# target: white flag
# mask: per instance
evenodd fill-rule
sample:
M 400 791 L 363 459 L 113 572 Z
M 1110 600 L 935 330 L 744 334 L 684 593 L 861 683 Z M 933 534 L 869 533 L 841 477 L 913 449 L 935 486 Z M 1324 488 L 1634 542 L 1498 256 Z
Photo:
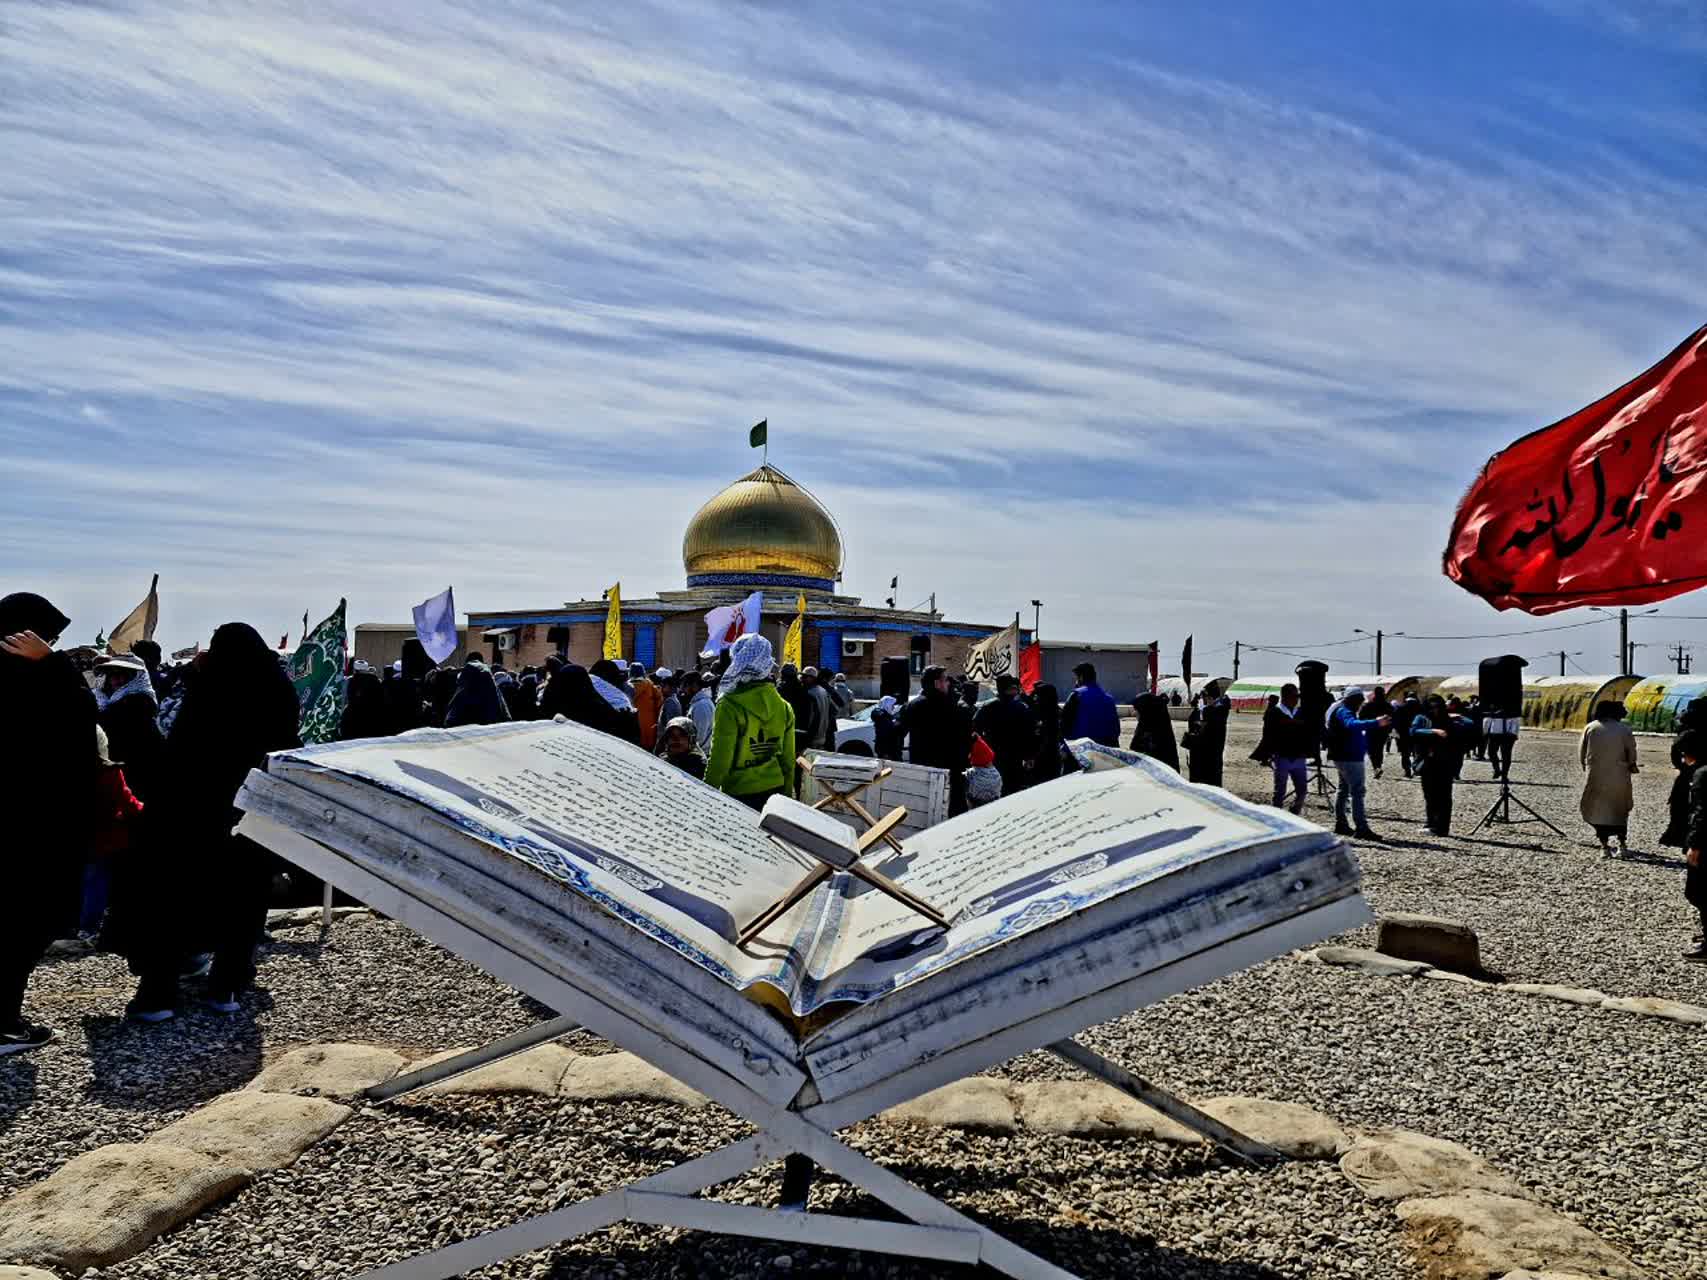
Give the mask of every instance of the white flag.
M 987 682 L 1015 670 L 1018 636 L 1017 622 L 983 640 L 969 652 L 965 662 L 965 673 L 971 680 Z
M 452 589 L 448 587 L 445 591 L 415 606 L 412 611 L 416 634 L 427 654 L 435 664 L 442 662 L 456 650 L 459 643 Z
M 708 640 L 705 652 L 709 654 L 720 654 L 741 635 L 758 631 L 762 613 L 763 591 L 756 591 L 739 604 L 714 608 L 706 614 Z
M 128 654 L 139 639 L 152 641 L 158 620 L 159 605 L 157 592 L 159 576 L 155 574 L 152 579 L 148 595 L 107 635 L 107 651 L 112 654 Z

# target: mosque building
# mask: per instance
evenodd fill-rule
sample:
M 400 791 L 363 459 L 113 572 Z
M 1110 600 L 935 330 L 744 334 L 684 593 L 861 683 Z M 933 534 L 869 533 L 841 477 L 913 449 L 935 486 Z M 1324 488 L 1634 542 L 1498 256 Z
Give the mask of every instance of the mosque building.
M 861 696 L 876 696 L 883 658 L 906 657 L 913 677 L 933 663 L 959 673 L 969 650 L 979 641 L 1012 621 L 983 624 L 950 621 L 933 612 L 870 605 L 839 592 L 844 563 L 843 542 L 834 518 L 813 494 L 768 463 L 745 475 L 707 501 L 688 521 L 683 540 L 684 589 L 622 599 L 622 649 L 625 660 L 678 669 L 693 666 L 708 644 L 706 613 L 716 607 L 738 604 L 754 591 L 764 592 L 761 632 L 774 642 L 780 660 L 784 636 L 803 594 L 807 605 L 802 650 L 804 663 L 843 672 Z M 506 666 L 540 665 L 554 652 L 584 665 L 600 658 L 608 606 L 603 599 L 582 599 L 551 608 L 469 612 L 468 646 L 489 656 L 502 655 Z

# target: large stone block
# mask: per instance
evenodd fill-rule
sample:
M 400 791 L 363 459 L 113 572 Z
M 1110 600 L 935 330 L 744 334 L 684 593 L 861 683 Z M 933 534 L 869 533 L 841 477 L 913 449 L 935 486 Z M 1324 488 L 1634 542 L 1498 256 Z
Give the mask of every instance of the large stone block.
M 1028 1130 L 1055 1135 L 1083 1138 L 1139 1138 L 1184 1145 L 1200 1144 L 1203 1138 L 1169 1118 L 1108 1085 L 1090 1081 L 1043 1081 L 1014 1085 L 1011 1093 L 1019 1122 Z
M 1435 968 L 1472 976 L 1483 973 L 1477 934 L 1469 926 L 1447 919 L 1410 913 L 1394 913 L 1379 920 L 1376 951 L 1400 960 L 1417 961 Z
M 1422 1257 L 1430 1280 L 1495 1280 L 1519 1269 L 1559 1271 L 1620 1280 L 1644 1280 L 1644 1273 L 1603 1239 L 1553 1210 L 1532 1201 L 1471 1190 L 1453 1196 L 1408 1200 L 1398 1205 L 1397 1212 L 1412 1243 Z
M 880 1118 L 888 1122 L 912 1125 L 946 1127 L 991 1134 L 1011 1134 L 1017 1127 L 1016 1111 L 1009 1083 L 986 1077 L 969 1077 L 932 1091 L 882 1113 Z
M 0 1280 L 57 1280 L 53 1273 L 34 1267 L 0 1265 Z
M 304 1046 L 287 1052 L 271 1062 L 248 1084 L 247 1088 L 264 1092 L 312 1095 L 341 1099 L 353 1098 L 369 1088 L 391 1079 L 403 1067 L 405 1059 L 394 1051 L 380 1046 L 354 1043 L 330 1043 Z
M 619 1052 L 605 1055 L 574 1055 L 559 1083 L 559 1096 L 581 1101 L 633 1101 L 666 1103 L 694 1107 L 705 1106 L 710 1100 L 629 1052 Z
M 147 1143 L 167 1145 L 200 1153 L 256 1172 L 286 1167 L 350 1116 L 351 1108 L 330 1100 L 247 1089 L 229 1093 L 149 1136 Z
M 1192 1102 L 1198 1109 L 1248 1137 L 1263 1143 L 1293 1159 L 1335 1159 L 1352 1146 L 1350 1136 L 1335 1120 L 1323 1113 L 1299 1104 L 1242 1096 L 1223 1096 Z
M 197 1152 L 161 1143 L 106 1145 L 75 1158 L 48 1177 L 0 1202 L 0 1257 L 76 1272 L 132 1257 L 161 1234 L 251 1181 L 252 1175 L 246 1168 Z
M 1371 1199 L 1393 1201 L 1475 1190 L 1516 1197 L 1526 1194 L 1522 1186 L 1474 1152 L 1452 1142 L 1401 1129 L 1358 1136 L 1339 1163 L 1344 1175 Z

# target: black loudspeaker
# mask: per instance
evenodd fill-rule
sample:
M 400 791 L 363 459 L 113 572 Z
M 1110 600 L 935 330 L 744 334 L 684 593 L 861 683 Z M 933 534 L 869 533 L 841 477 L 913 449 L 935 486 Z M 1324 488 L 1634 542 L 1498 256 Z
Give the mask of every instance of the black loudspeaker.
M 1485 659 L 1480 662 L 1478 671 L 1479 681 L 1478 694 L 1484 713 L 1490 717 L 1515 718 L 1522 716 L 1523 702 L 1523 669 L 1529 664 L 1521 656 L 1509 654 Z
M 1315 660 L 1304 660 L 1294 668 L 1300 692 L 1300 715 L 1307 728 L 1315 753 L 1319 753 L 1327 711 L 1334 702 L 1327 689 L 1326 679 L 1329 668 L 1328 664 Z
M 1327 692 L 1326 679 L 1329 668 L 1328 664 L 1315 660 L 1306 660 L 1301 662 L 1294 668 L 1300 691 L 1302 705 L 1309 706 L 1314 699 L 1325 709 L 1332 701 Z
M 880 667 L 880 696 L 894 696 L 900 702 L 905 702 L 909 696 L 910 684 L 910 662 L 907 656 L 883 657 Z

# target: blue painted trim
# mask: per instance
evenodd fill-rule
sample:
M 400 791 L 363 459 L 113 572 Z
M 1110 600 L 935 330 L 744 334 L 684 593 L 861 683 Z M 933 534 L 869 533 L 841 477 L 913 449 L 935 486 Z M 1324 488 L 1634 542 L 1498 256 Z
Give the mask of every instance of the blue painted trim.
M 921 634 L 932 633 L 942 636 L 983 638 L 1000 631 L 1001 627 L 979 627 L 938 623 L 933 628 L 923 623 L 888 622 L 862 616 L 857 613 L 815 614 L 808 610 L 808 625 L 815 625 L 818 618 L 833 620 L 840 630 L 863 629 Z M 512 617 L 469 613 L 469 628 L 486 629 L 505 626 L 536 624 L 554 625 L 584 623 L 602 624 L 607 616 L 603 611 L 595 613 L 564 613 Z M 657 613 L 633 614 L 624 612 L 624 623 L 663 623 L 673 617 L 696 615 L 700 610 L 687 608 L 678 613 L 669 615 Z M 785 607 L 766 607 L 765 615 L 792 618 L 794 610 L 791 600 Z M 756 583 L 755 579 L 742 577 L 741 584 Z M 801 581 L 812 586 L 811 579 Z
M 843 662 L 841 651 L 842 630 L 838 629 L 825 630 L 819 629 L 820 647 L 819 667 L 834 670 L 840 670 Z
M 707 573 L 687 576 L 687 587 L 692 588 L 733 586 L 758 587 L 767 587 L 771 586 L 833 592 L 835 584 L 830 580 L 796 575 L 761 573 Z
M 910 634 L 933 634 L 942 636 L 983 638 L 1003 629 L 999 627 L 986 628 L 939 624 L 932 627 L 924 623 L 899 623 L 868 620 L 852 614 L 836 616 L 838 625 L 847 630 L 862 629 L 903 632 Z
M 519 625 L 591 623 L 603 624 L 607 615 L 603 611 L 596 613 L 561 613 L 511 617 L 470 614 L 468 626 L 472 628 L 490 629 L 498 627 Z M 667 614 L 630 614 L 625 611 L 622 619 L 624 623 L 661 623 L 667 620 Z

